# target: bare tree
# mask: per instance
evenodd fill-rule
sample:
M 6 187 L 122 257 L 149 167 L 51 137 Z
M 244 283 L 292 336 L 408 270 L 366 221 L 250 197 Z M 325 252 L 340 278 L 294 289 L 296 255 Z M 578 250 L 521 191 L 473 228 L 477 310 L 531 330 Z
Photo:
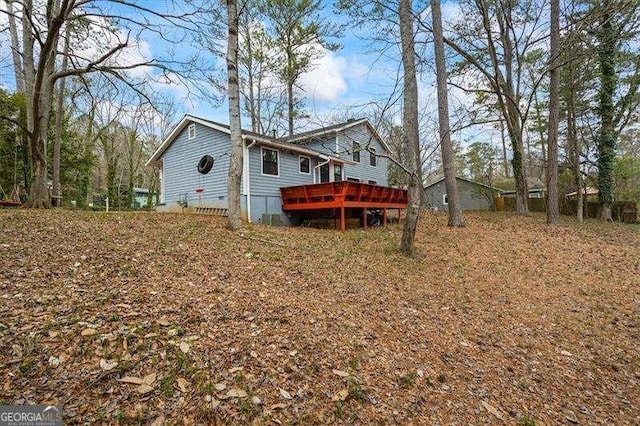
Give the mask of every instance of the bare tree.
M 27 206 L 39 208 L 51 206 L 48 190 L 48 166 L 47 145 L 54 87 L 57 81 L 64 77 L 84 75 L 90 73 L 101 73 L 113 79 L 129 83 L 131 89 L 140 93 L 146 81 L 133 82 L 127 71 L 140 66 L 148 66 L 163 70 L 161 78 L 166 79 L 170 75 L 176 78 L 186 75 L 188 70 L 201 68 L 199 63 L 190 60 L 167 62 L 145 58 L 134 62 L 123 60 L 121 52 L 135 44 L 131 37 L 132 32 L 139 37 L 145 32 L 151 32 L 166 37 L 167 32 L 162 31 L 163 25 L 171 25 L 173 34 L 195 31 L 198 26 L 193 13 L 160 13 L 145 5 L 128 2 L 121 2 L 117 12 L 110 8 L 109 2 L 102 2 L 98 0 L 52 0 L 34 7 L 33 0 L 16 0 L 11 3 L 18 7 L 1 10 L 15 25 L 20 18 L 22 36 L 21 45 L 17 37 L 11 36 L 12 50 L 22 53 L 14 66 L 19 89 L 24 81 L 27 116 L 26 132 L 29 138 L 30 158 L 32 165 L 32 178 Z M 92 56 L 80 49 L 67 52 L 70 68 L 61 70 L 56 67 L 57 57 L 65 53 L 57 51 L 63 29 L 75 22 L 83 22 L 92 28 L 94 39 L 102 39 L 102 45 L 94 40 L 100 53 Z
M 524 3 L 501 0 L 497 1 L 477 0 L 461 2 L 464 18 L 452 28 L 453 35 L 444 39 L 445 44 L 452 48 L 461 59 L 457 68 L 460 73 L 470 74 L 467 85 L 457 84 L 464 91 L 489 95 L 500 111 L 510 140 L 513 156 L 511 161 L 516 185 L 516 210 L 518 214 L 528 214 L 527 198 L 528 194 L 526 168 L 524 162 L 524 125 L 528 117 L 533 95 L 541 82 L 544 74 L 540 74 L 536 80 L 527 83 L 528 79 L 524 79 L 524 59 L 528 52 L 541 44 L 538 34 L 543 23 L 540 15 L 544 9 L 539 2 L 532 1 Z M 425 30 L 431 31 L 427 23 L 420 21 Z
M 228 228 L 237 229 L 242 225 L 241 216 L 241 188 L 243 157 L 243 144 L 241 132 L 239 83 L 238 72 L 238 16 L 236 0 L 227 0 L 228 26 L 227 69 L 228 87 L 231 148 L 231 154 L 228 175 Z
M 62 127 L 65 110 L 64 105 L 66 82 L 66 76 L 59 79 L 56 108 L 55 135 L 53 153 L 53 162 L 52 166 L 53 172 L 53 206 L 56 207 L 60 206 L 62 193 L 60 179 L 60 170 L 62 135 Z M 70 26 L 67 26 L 65 34 L 61 70 L 64 71 L 68 68 L 68 59 L 70 48 Z
M 408 205 L 401 238 L 400 251 L 411 256 L 414 252 L 414 241 L 417 228 L 423 195 L 422 176 L 420 154 L 418 116 L 418 95 L 415 60 L 414 33 L 414 16 L 410 0 L 399 0 L 398 11 L 402 52 L 403 74 L 403 102 L 404 106 L 403 115 L 404 139 L 408 154 L 407 163 L 410 168 L 410 178 L 408 188 Z
M 559 42 L 560 35 L 559 24 L 560 9 L 559 0 L 551 0 L 550 33 L 550 50 L 549 54 L 550 58 L 549 65 L 550 69 L 549 96 L 548 150 L 546 175 L 547 183 L 547 206 L 546 211 L 547 223 L 551 225 L 559 225 L 559 219 L 558 168 L 558 135 L 559 113 Z
M 451 227 L 464 227 L 465 223 L 459 199 L 456 178 L 456 171 L 450 133 L 447 88 L 447 81 L 441 13 L 439 0 L 430 0 L 432 16 L 433 35 L 436 69 L 437 91 L 439 124 L 440 144 L 442 155 L 444 179 L 448 200 L 448 212 L 449 216 L 448 225 Z

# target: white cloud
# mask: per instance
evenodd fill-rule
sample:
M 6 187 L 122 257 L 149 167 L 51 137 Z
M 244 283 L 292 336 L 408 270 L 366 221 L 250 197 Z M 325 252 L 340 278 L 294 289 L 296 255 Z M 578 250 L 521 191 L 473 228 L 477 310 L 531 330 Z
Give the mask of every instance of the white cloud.
M 315 68 L 311 71 L 302 75 L 300 79 L 300 83 L 309 99 L 322 102 L 328 102 L 337 101 L 347 90 L 347 83 L 344 78 L 348 68 L 346 59 L 337 55 L 333 52 L 324 49 L 324 55 L 317 60 Z
M 444 24 L 456 22 L 460 19 L 462 15 L 462 11 L 458 2 L 448 1 L 441 4 L 441 12 L 442 20 Z

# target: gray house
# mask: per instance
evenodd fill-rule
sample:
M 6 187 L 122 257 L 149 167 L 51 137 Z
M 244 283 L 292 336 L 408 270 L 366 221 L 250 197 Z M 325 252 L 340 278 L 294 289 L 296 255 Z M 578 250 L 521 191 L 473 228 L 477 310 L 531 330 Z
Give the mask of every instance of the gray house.
M 473 210 L 494 210 L 494 198 L 501 195 L 501 190 L 499 189 L 460 177 L 456 177 L 457 187 L 461 204 L 461 208 L 466 211 Z M 443 177 L 436 181 L 424 187 L 426 207 L 441 210 L 448 211 L 448 198 Z
M 384 155 L 389 154 L 389 149 L 367 119 L 359 119 L 284 138 L 275 138 L 243 130 L 242 134 L 244 155 L 242 189 L 242 213 L 245 219 L 252 222 L 260 222 L 266 216 L 279 215 L 282 223 L 289 223 L 289 215 L 283 212 L 279 188 L 328 182 L 347 181 L 383 186 L 387 186 L 387 159 Z M 190 115 L 185 115 L 148 161 L 146 165 L 157 167 L 160 171 L 160 203 L 157 207 L 157 211 L 182 211 L 186 208 L 193 209 L 208 209 L 225 213 L 227 206 L 227 178 L 231 148 L 229 126 Z

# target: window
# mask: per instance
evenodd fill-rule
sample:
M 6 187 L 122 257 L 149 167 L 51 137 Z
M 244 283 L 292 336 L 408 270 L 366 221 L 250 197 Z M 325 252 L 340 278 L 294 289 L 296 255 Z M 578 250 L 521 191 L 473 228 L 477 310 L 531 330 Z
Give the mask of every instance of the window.
M 360 161 L 360 157 L 361 145 L 357 142 L 353 142 L 352 147 L 352 160 L 359 163 Z
M 194 139 L 196 135 L 196 131 L 195 124 L 190 124 L 188 127 L 188 139 Z
M 327 163 L 320 166 L 319 170 L 320 176 L 320 183 L 324 183 L 329 182 L 329 164 Z
M 444 193 L 446 194 L 443 194 L 443 205 L 448 205 L 448 194 Z
M 375 152 L 376 152 L 375 148 L 370 148 L 370 165 L 374 167 L 378 166 L 377 165 L 377 158 Z
M 299 173 L 304 174 L 310 174 L 310 158 L 308 157 L 303 156 L 299 156 Z
M 279 163 L 278 165 L 279 157 L 279 152 L 276 150 L 262 147 L 262 174 L 264 175 L 279 176 Z
M 350 182 L 360 182 L 360 179 L 351 177 L 347 177 L 347 179 L 346 180 Z
M 373 180 L 369 180 L 368 183 L 368 184 L 373 185 L 377 185 L 377 181 Z
M 342 165 L 336 164 L 335 163 L 333 168 L 334 170 L 334 181 L 342 181 Z

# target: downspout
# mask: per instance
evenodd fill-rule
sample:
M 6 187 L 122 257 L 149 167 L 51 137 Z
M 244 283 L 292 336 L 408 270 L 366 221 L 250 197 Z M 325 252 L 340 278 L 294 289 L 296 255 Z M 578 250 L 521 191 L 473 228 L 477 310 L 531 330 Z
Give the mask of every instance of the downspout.
M 250 181 L 249 153 L 249 149 L 257 143 L 254 139 L 250 144 L 247 145 L 247 141 L 245 136 L 242 137 L 244 142 L 243 147 L 244 150 L 243 155 L 243 173 L 245 177 L 244 182 L 244 190 L 246 197 L 247 219 L 249 223 L 252 223 L 251 216 L 251 204 Z

